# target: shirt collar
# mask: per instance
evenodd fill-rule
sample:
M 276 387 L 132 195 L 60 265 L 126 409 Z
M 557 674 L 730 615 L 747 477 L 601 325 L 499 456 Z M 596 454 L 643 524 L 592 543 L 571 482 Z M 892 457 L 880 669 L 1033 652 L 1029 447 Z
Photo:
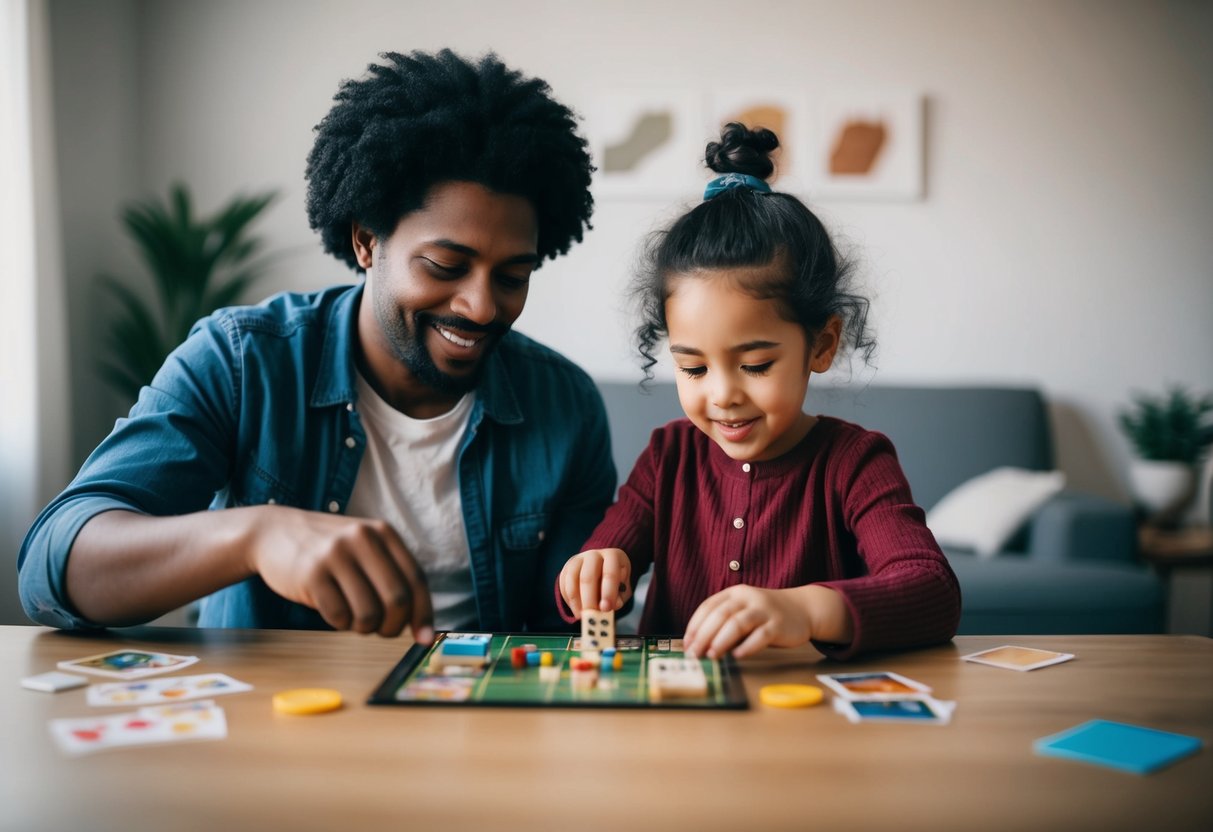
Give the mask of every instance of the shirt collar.
M 764 461 L 743 462 L 730 458 L 716 442 L 708 439 L 710 464 L 717 475 L 729 479 L 755 480 L 781 477 L 800 468 L 817 453 L 823 441 L 828 441 L 828 435 L 834 429 L 834 421 L 826 417 L 818 417 L 817 421 L 796 446 L 775 459 Z M 748 463 L 749 469 L 744 468 Z
M 310 401 L 311 407 L 326 407 L 351 403 L 357 400 L 354 355 L 358 309 L 365 283 L 358 283 L 343 291 L 330 306 L 324 324 L 325 330 L 319 374 Z M 523 422 L 523 415 L 510 378 L 507 355 L 512 353 L 512 333 L 508 333 L 489 355 L 477 389 L 477 407 L 482 407 L 486 416 L 502 424 L 517 424 Z

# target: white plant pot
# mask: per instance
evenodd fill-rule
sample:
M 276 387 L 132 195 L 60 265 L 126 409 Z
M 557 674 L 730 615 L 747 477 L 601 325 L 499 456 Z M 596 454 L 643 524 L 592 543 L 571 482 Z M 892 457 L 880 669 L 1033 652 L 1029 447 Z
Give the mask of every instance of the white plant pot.
M 1130 464 L 1129 471 L 1131 488 L 1136 502 L 1145 510 L 1149 522 L 1158 525 L 1171 525 L 1176 523 L 1187 510 L 1196 494 L 1197 484 L 1196 470 L 1194 466 L 1181 462 L 1134 459 Z

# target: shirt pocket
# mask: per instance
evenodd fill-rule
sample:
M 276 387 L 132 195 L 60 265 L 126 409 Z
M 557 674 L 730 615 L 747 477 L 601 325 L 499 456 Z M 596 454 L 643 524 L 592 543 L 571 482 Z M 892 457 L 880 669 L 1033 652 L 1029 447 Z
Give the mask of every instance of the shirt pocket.
M 540 548 L 546 539 L 550 515 L 546 512 L 539 512 L 511 517 L 502 522 L 499 532 L 499 537 L 502 547 L 507 551 L 532 554 Z
M 288 488 L 276 477 L 250 460 L 238 481 L 233 483 L 231 491 L 232 497 L 231 505 L 235 507 L 244 506 L 276 505 L 299 506 L 298 499 L 294 492 Z

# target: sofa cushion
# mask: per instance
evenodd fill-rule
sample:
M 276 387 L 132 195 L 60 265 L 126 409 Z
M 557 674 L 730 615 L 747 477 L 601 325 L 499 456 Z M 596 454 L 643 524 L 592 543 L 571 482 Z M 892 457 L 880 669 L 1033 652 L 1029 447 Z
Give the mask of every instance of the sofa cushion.
M 926 523 L 941 546 L 950 546 L 973 550 L 979 557 L 991 557 L 999 552 L 1037 509 L 1065 486 L 1065 475 L 1059 471 L 1042 472 L 1003 466 L 970 479 L 945 495 L 926 515 Z
M 880 386 L 846 387 L 811 385 L 805 402 L 808 413 L 833 415 L 887 435 L 893 443 L 917 504 L 929 511 L 950 490 L 972 478 L 1002 465 L 1034 470 L 1054 469 L 1051 435 L 1044 399 L 1038 390 L 1013 388 Z
M 1140 633 L 1162 633 L 1164 620 L 1164 593 L 1159 581 L 1148 568 L 1123 564 L 1040 562 L 1017 555 L 984 560 L 970 553 L 944 549 L 961 586 L 962 612 L 959 634 Z

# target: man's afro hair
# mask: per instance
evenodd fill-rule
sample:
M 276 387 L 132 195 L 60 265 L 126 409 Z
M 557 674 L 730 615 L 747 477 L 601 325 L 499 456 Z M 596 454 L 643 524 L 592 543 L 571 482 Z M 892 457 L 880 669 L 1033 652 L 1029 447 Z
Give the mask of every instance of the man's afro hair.
M 316 140 L 307 160 L 307 209 L 310 226 L 320 233 L 324 249 L 359 271 L 351 240 L 351 223 L 357 221 L 381 238 L 389 236 L 402 216 L 421 207 L 430 187 L 444 181 L 473 181 L 499 193 L 523 196 L 534 205 L 538 226 L 538 253 L 541 259 L 565 253 L 589 225 L 594 203 L 589 190 L 593 166 L 572 111 L 552 98 L 548 83 L 507 68 L 492 52 L 473 64 L 447 49 L 437 53 L 382 53 L 386 65 L 370 64 L 367 78 L 344 81 L 334 98 L 335 105 L 316 128 Z

